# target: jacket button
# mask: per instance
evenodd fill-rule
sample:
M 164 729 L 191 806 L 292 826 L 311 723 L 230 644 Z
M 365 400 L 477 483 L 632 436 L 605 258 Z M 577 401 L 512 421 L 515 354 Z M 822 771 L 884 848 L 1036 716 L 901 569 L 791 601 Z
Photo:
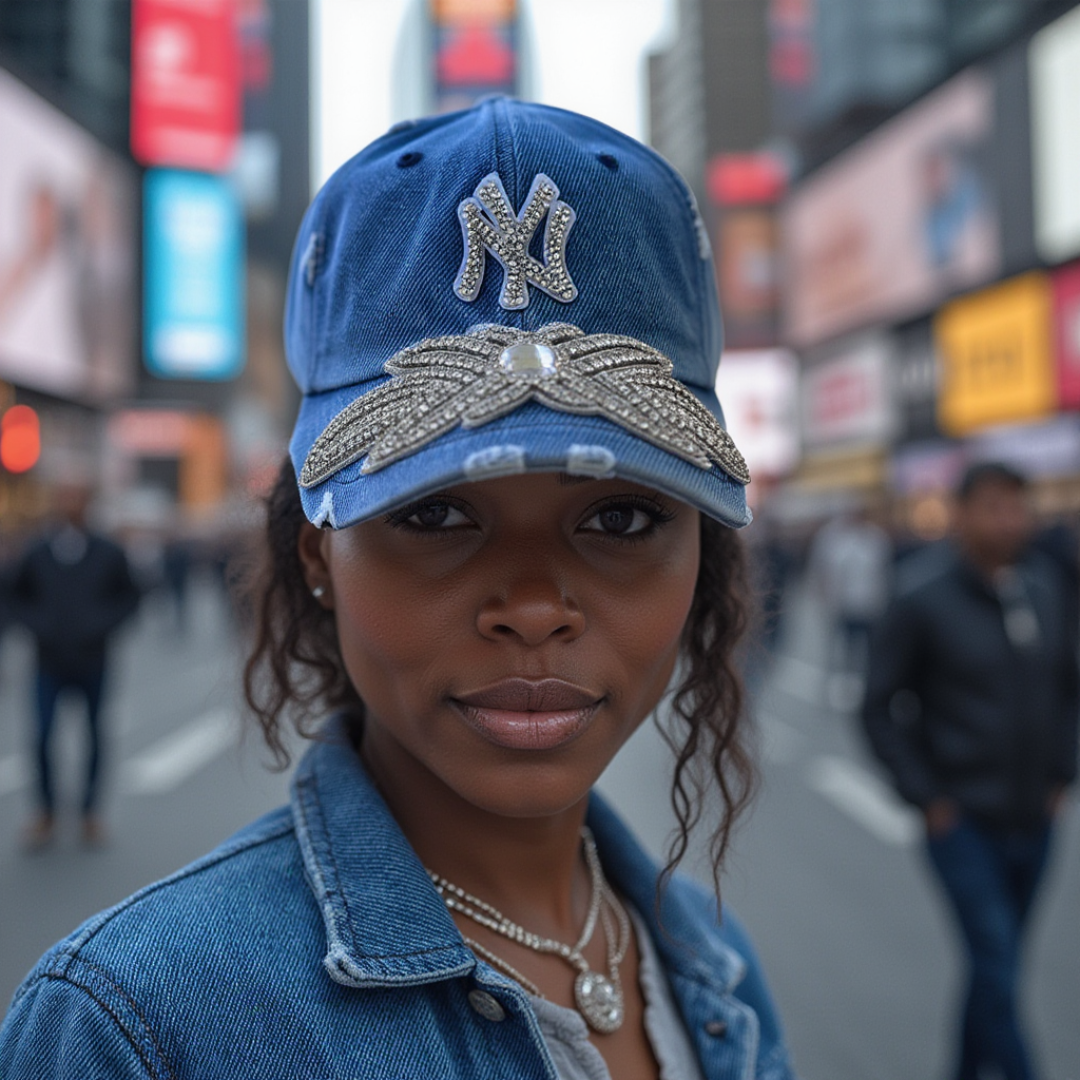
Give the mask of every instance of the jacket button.
M 705 1025 L 705 1032 L 710 1036 L 721 1039 L 726 1036 L 728 1029 L 728 1025 L 726 1021 L 719 1019 L 708 1021 Z
M 506 1019 L 506 1014 L 504 1008 L 491 994 L 478 989 L 474 989 L 468 992 L 468 1001 L 473 1010 L 485 1019 L 494 1022 L 500 1022 Z

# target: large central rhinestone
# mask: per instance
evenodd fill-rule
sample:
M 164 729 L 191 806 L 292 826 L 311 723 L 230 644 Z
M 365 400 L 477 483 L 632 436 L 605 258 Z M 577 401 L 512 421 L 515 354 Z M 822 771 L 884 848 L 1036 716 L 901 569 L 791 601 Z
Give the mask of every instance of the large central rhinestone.
M 554 349 L 547 345 L 533 342 L 521 342 L 504 348 L 499 358 L 502 368 L 509 373 L 536 373 L 542 376 L 554 375 L 557 370 L 557 359 Z

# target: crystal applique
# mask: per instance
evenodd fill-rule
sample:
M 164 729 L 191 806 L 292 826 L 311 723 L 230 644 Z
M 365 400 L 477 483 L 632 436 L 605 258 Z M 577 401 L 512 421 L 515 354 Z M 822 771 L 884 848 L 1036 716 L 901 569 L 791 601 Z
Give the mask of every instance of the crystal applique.
M 354 401 L 333 418 L 312 446 L 300 473 L 300 485 L 311 489 L 351 463 L 365 458 L 361 471 L 368 475 L 412 454 L 458 426 L 476 429 L 533 400 L 559 412 L 603 417 L 656 446 L 708 471 L 714 464 L 741 485 L 750 480 L 745 461 L 721 423 L 672 375 L 672 363 L 654 348 L 622 335 L 587 334 L 572 325 L 560 323 L 532 332 L 496 325 L 479 326 L 462 335 L 431 338 L 394 355 L 383 368 L 393 378 Z
M 546 176 L 540 173 L 535 177 L 520 214 L 515 216 L 500 177 L 494 172 L 481 181 L 473 195 L 459 203 L 458 214 L 463 232 L 465 251 L 462 264 L 454 284 L 454 291 L 463 300 L 471 302 L 478 296 L 485 272 L 487 251 L 502 265 L 505 274 L 498 303 L 506 310 L 524 309 L 529 303 L 528 284 L 533 285 L 560 302 L 567 303 L 577 298 L 577 290 L 566 268 L 565 251 L 567 236 L 576 217 L 573 209 L 558 199 L 560 189 Z M 545 215 L 547 219 L 543 239 L 544 264 L 529 254 L 532 239 Z

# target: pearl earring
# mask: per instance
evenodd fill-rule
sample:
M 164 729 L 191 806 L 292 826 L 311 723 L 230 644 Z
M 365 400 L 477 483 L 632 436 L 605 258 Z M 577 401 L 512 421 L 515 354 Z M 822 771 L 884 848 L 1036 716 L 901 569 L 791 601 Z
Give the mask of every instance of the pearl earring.
M 326 588 L 321 585 L 315 587 L 311 590 L 311 594 L 315 599 L 320 599 L 326 594 Z

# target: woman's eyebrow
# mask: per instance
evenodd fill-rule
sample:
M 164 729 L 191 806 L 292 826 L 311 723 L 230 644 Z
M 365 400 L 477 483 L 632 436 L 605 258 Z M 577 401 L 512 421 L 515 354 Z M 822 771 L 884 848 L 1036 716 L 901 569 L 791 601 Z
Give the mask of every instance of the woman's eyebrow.
M 558 483 L 561 485 L 569 485 L 595 481 L 596 477 L 585 475 L 579 475 L 564 473 L 558 473 Z

